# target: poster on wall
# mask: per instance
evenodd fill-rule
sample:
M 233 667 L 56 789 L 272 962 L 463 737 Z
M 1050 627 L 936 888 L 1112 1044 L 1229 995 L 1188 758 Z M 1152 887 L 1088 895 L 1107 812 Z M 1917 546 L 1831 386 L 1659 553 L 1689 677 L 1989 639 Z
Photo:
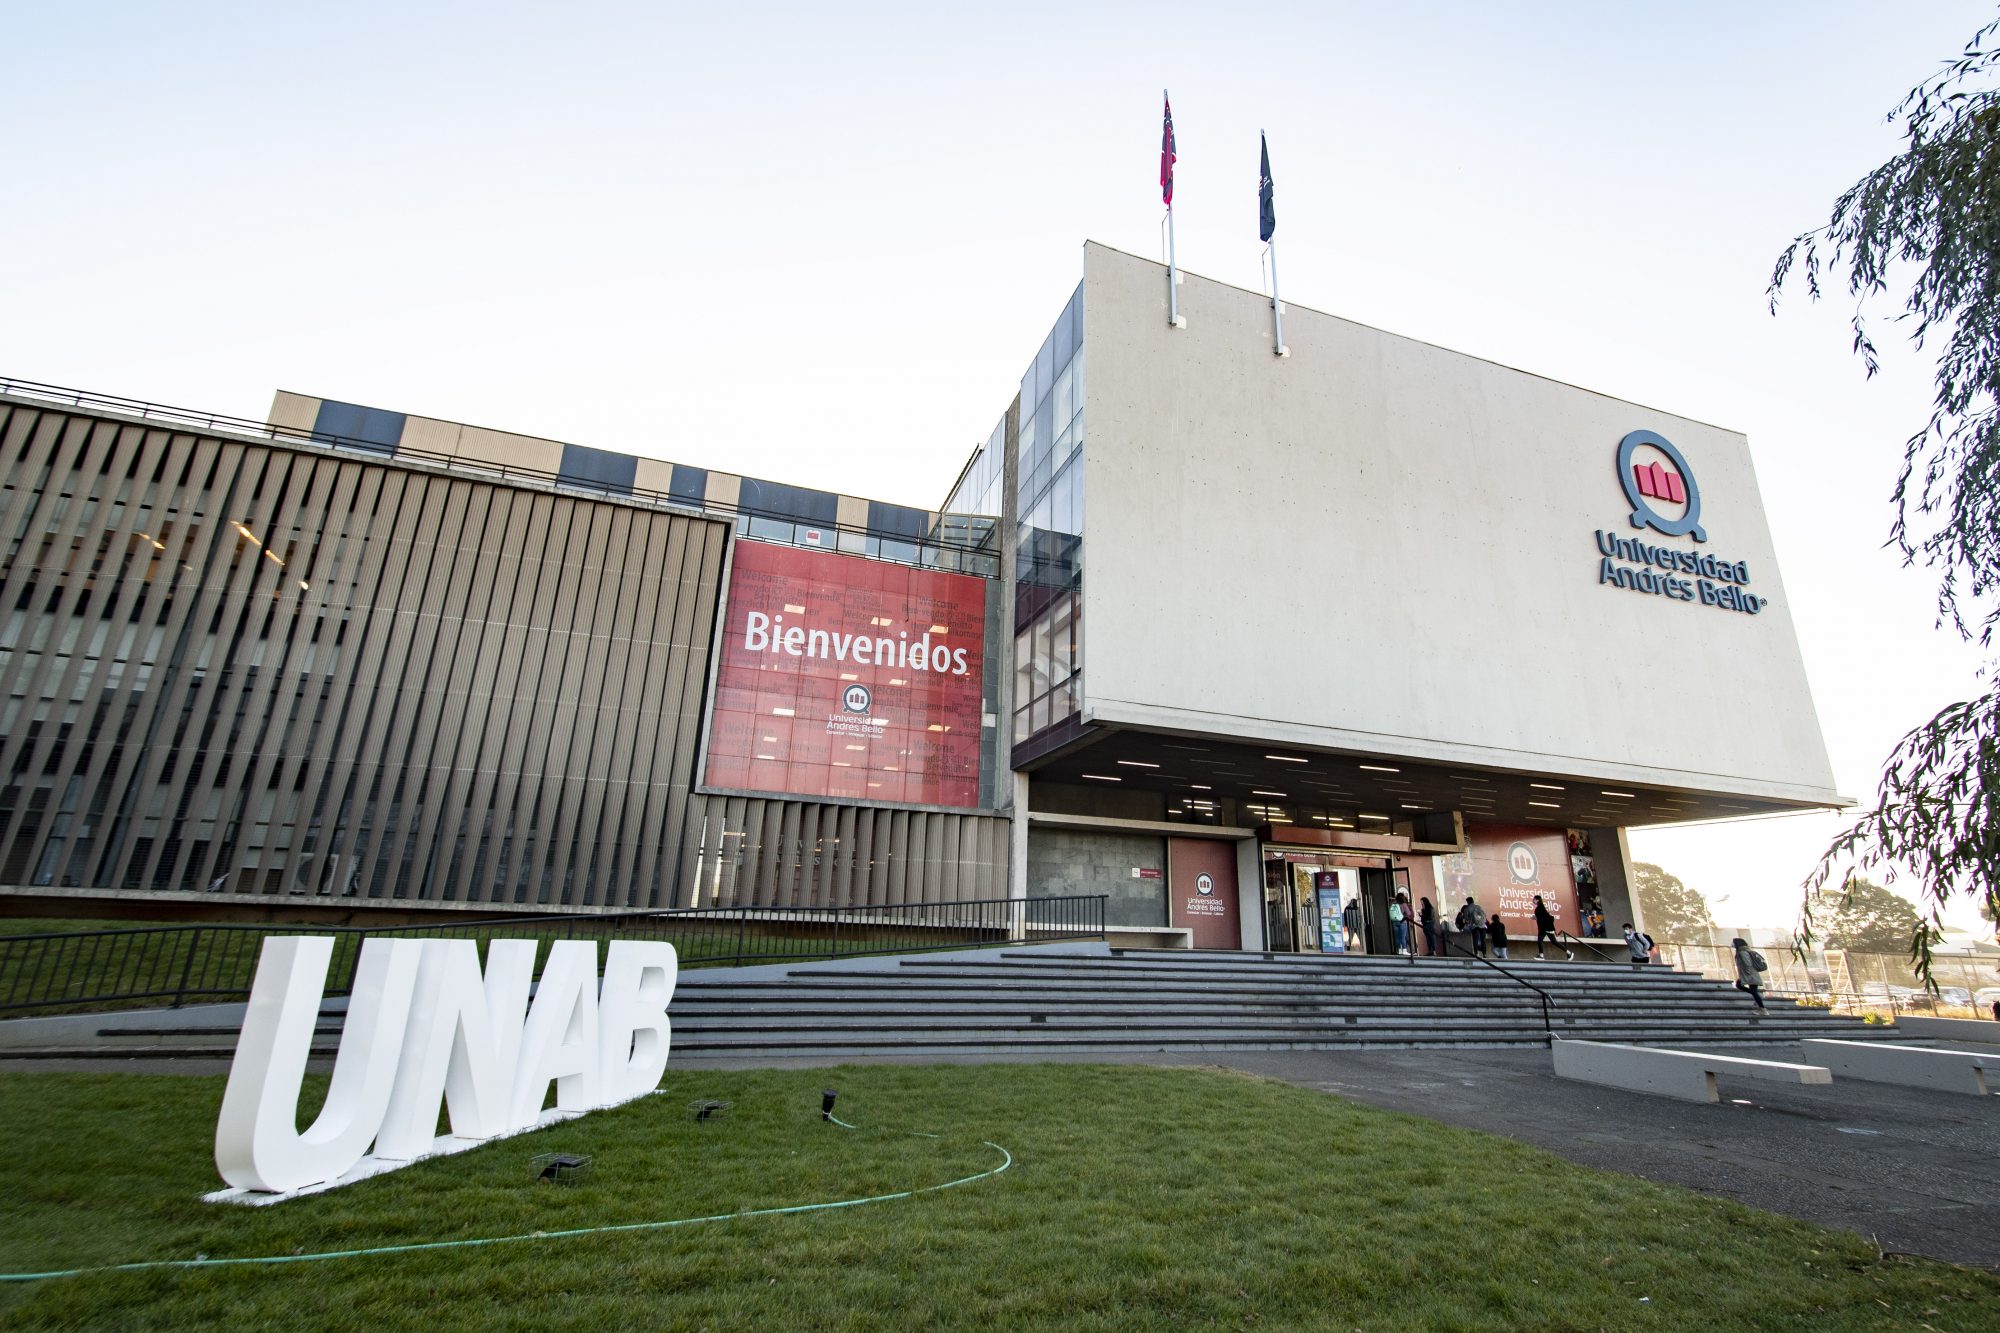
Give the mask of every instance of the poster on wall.
M 1322 953 L 1343 953 L 1346 948 L 1346 936 L 1338 877 L 1334 872 L 1322 870 L 1314 875 L 1320 943 Z
M 741 541 L 736 545 L 721 639 L 704 781 L 712 789 L 785 795 L 966 807 L 979 805 L 986 580 L 828 552 Z

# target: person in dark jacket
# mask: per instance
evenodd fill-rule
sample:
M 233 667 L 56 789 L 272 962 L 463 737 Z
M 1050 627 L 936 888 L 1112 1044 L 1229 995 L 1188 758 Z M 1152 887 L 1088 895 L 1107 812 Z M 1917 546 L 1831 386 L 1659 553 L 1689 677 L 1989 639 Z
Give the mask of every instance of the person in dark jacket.
M 1477 956 L 1486 956 L 1489 941 L 1487 912 L 1469 895 L 1454 919 L 1457 929 L 1471 935 L 1472 949 Z
M 1426 942 L 1427 951 L 1430 956 L 1438 956 L 1441 952 L 1439 936 L 1439 922 L 1435 906 L 1428 897 L 1421 897 L 1419 909 L 1419 923 Z
M 1573 960 L 1573 952 L 1560 944 L 1556 935 L 1556 921 L 1541 895 L 1535 895 L 1533 901 L 1533 916 L 1536 928 L 1537 960 L 1544 957 L 1543 948 L 1545 939 L 1550 946 L 1562 948 L 1566 958 Z
M 1496 913 L 1489 917 L 1487 930 L 1493 953 L 1498 958 L 1504 960 L 1508 958 L 1508 937 L 1501 917 Z
M 1757 957 L 1744 938 L 1736 937 L 1731 940 L 1736 974 L 1735 988 L 1749 992 L 1758 1009 L 1763 1011 L 1766 1007 L 1761 995 L 1763 984 L 1761 972 L 1757 965 Z

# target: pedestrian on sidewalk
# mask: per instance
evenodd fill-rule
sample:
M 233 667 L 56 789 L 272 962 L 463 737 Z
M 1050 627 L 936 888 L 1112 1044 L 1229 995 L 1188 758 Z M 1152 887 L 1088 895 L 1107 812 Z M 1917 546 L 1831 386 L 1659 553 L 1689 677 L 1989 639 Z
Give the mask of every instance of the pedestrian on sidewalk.
M 1391 923 L 1395 950 L 1399 955 L 1411 951 L 1411 907 L 1405 893 L 1398 891 L 1388 910 Z
M 1504 961 L 1508 958 L 1508 937 L 1501 917 L 1496 913 L 1490 917 L 1487 928 L 1493 954 Z
M 1541 895 L 1535 895 L 1533 901 L 1533 915 L 1536 928 L 1537 959 L 1543 959 L 1544 939 L 1551 946 L 1562 948 L 1567 959 L 1574 960 L 1574 952 L 1561 945 L 1556 934 L 1556 921 Z
M 1761 994 L 1763 986 L 1762 973 L 1769 966 L 1761 954 L 1751 948 L 1743 937 L 1736 937 L 1731 940 L 1736 974 L 1735 988 L 1749 992 L 1759 1011 L 1767 1009 Z
M 1636 965 L 1649 963 L 1654 944 L 1650 936 L 1638 931 L 1629 922 L 1623 924 L 1622 929 L 1624 938 L 1627 945 L 1631 962 Z
M 1439 921 L 1435 906 L 1427 896 L 1420 899 L 1419 916 L 1419 923 L 1423 933 L 1429 955 L 1435 957 L 1441 954 L 1439 931 Z

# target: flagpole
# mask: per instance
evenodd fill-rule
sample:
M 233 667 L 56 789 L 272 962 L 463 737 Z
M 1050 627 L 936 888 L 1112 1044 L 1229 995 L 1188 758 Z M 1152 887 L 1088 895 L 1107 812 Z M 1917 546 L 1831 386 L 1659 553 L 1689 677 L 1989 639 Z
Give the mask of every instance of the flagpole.
M 1275 251 L 1275 240 L 1266 244 L 1271 278 L 1271 298 L 1274 323 L 1274 354 L 1283 358 L 1289 355 L 1289 349 L 1285 343 L 1282 321 L 1282 304 L 1279 294 L 1277 263 Z
M 1169 325 L 1174 328 L 1184 327 L 1178 312 L 1177 290 L 1179 285 L 1175 240 L 1173 208 L 1169 186 L 1166 210 L 1167 244 L 1169 276 Z M 1168 153 L 1172 138 L 1163 137 L 1163 155 Z M 1170 109 L 1170 101 L 1169 91 L 1163 88 L 1163 104 Z M 1170 158 L 1162 162 L 1166 173 L 1170 173 L 1173 163 Z M 1169 136 L 1171 132 L 1170 110 L 1165 120 Z M 1171 181 L 1171 174 L 1166 174 L 1162 185 Z
M 1260 223 L 1264 236 L 1270 276 L 1271 300 L 1274 325 L 1274 354 L 1279 357 L 1289 357 L 1289 350 L 1285 342 L 1282 321 L 1283 308 L 1280 293 L 1275 244 L 1275 213 L 1272 203 L 1273 187 L 1270 174 L 1267 139 L 1264 131 L 1260 129 L 1260 202 L 1261 208 Z

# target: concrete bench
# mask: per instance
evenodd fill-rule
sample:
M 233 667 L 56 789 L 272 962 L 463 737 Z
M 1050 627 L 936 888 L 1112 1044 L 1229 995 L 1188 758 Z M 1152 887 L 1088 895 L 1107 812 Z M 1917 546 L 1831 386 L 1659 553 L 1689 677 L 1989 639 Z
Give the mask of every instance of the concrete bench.
M 1894 1025 L 1896 1031 L 1912 1036 L 1930 1040 L 1982 1043 L 2000 1045 L 2000 1023 L 1981 1019 L 1964 1019 L 1906 1016 L 1898 1016 Z
M 1554 1072 L 1558 1077 L 1713 1104 L 1719 1101 L 1716 1083 L 1717 1075 L 1803 1085 L 1830 1085 L 1833 1074 L 1825 1067 L 1639 1046 L 1559 1039 L 1553 1045 Z
M 1887 1043 L 1810 1039 L 1800 1043 L 1807 1058 L 1821 1061 L 1840 1077 L 1987 1096 L 1986 1069 L 2000 1070 L 2000 1052 L 1983 1053 L 1911 1047 Z

